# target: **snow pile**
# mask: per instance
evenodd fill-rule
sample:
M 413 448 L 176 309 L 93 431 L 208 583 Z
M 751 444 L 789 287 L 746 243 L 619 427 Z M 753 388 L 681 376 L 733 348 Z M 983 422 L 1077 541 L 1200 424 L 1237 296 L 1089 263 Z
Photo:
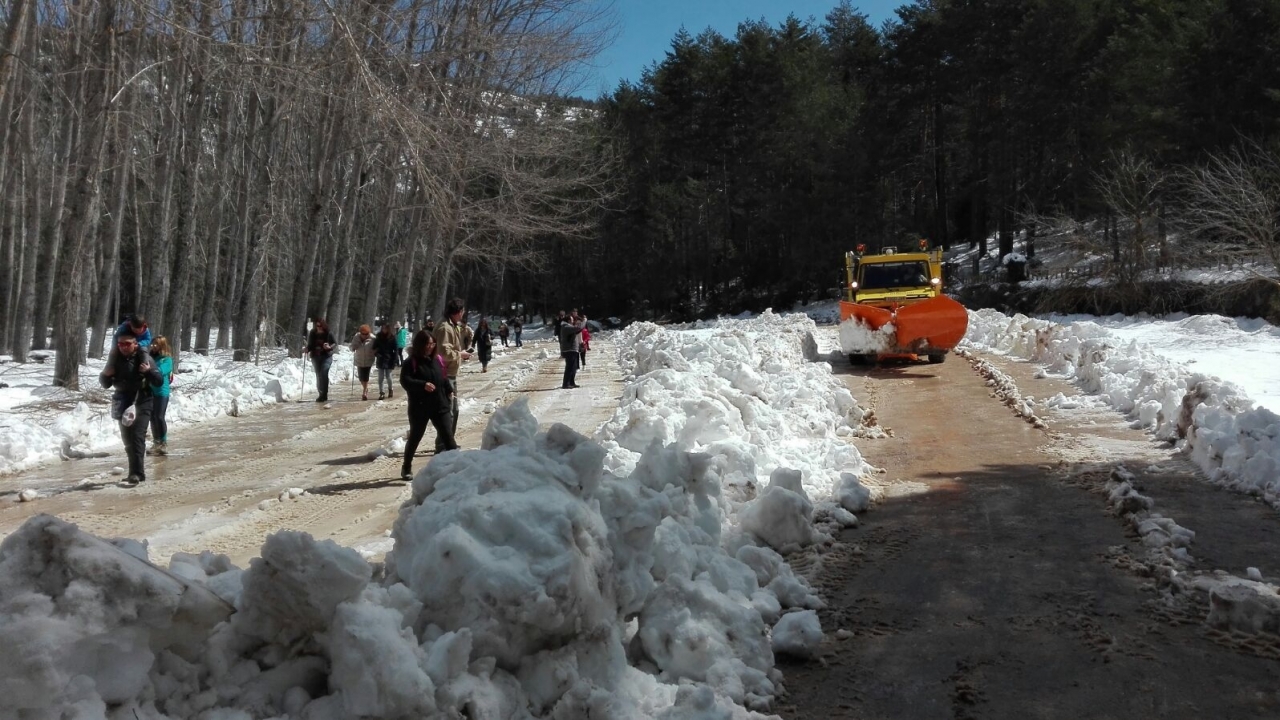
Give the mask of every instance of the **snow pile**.
M 1133 420 L 1135 426 L 1147 428 L 1159 438 L 1178 443 L 1213 481 L 1241 492 L 1259 495 L 1271 505 L 1280 507 L 1280 414 L 1256 407 L 1239 387 L 1172 361 L 1137 342 L 1122 342 L 1106 329 L 1094 322 L 1074 322 L 1067 325 L 1016 315 L 1011 317 L 994 310 L 971 312 L 965 344 L 1014 355 L 1045 364 L 1050 371 L 1075 380 L 1086 392 L 1095 393 Z
M 992 389 L 991 395 L 998 398 L 1017 415 L 1038 429 L 1046 429 L 1046 424 L 1035 412 L 1033 399 L 1022 395 L 1013 379 L 990 363 L 965 348 L 958 348 L 956 353 L 967 360 L 982 377 L 986 378 L 986 385 Z
M 893 346 L 896 335 L 896 326 L 892 323 L 886 323 L 878 329 L 873 330 L 865 323 L 855 318 L 851 318 L 840 323 L 838 329 L 841 352 L 847 355 L 854 354 L 876 354 L 888 352 Z
M 185 352 L 174 380 L 167 419 L 172 430 L 225 415 L 234 416 L 315 392 L 314 372 L 306 360 L 288 357 L 282 350 L 274 350 L 259 364 L 232 361 L 230 351 L 215 351 L 208 357 Z M 117 423 L 109 417 L 107 404 L 90 404 L 81 399 L 70 410 L 54 413 L 0 412 L 0 475 L 15 472 L 58 457 L 82 457 L 101 450 L 119 451 L 122 447 Z M 40 364 L 41 375 L 26 374 L 29 384 L 4 390 L 0 406 L 13 408 L 66 394 L 51 387 L 53 363 Z M 335 353 L 329 376 L 334 384 L 347 380 L 353 374 L 352 353 L 341 344 Z M 80 386 L 109 398 L 110 390 L 102 391 L 97 380 L 106 359 L 92 360 L 81 368 Z
M 750 320 L 722 320 L 694 330 L 676 331 L 643 322 L 631 325 L 619 336 L 620 362 L 631 379 L 624 389 L 619 411 L 598 433 L 610 454 L 605 466 L 628 473 L 644 450 L 654 443 L 709 455 L 712 470 L 726 495 L 722 502 L 729 510 L 756 497 L 777 468 L 797 470 L 804 493 L 813 503 L 817 519 L 832 517 L 838 508 L 836 493 L 843 472 L 857 477 L 871 471 L 856 447 L 844 438 L 857 433 L 869 415 L 832 373 L 829 363 L 813 361 L 818 355 L 814 321 L 799 315 L 781 316 L 768 312 Z
M 772 545 L 789 550 L 825 539 L 811 521 L 851 525 L 855 517 L 839 501 L 862 510 L 871 494 L 856 480 L 868 467 L 839 432 L 862 413 L 825 364 L 813 362 L 812 320 L 766 316 L 677 333 L 644 324 L 627 331 L 631 376 L 623 404 L 599 443 L 558 424 L 543 432 L 523 401 L 492 413 L 479 450 L 441 454 L 419 472 L 390 536 L 394 543 L 384 566 L 370 565 L 358 551 L 287 530 L 270 536 L 248 569 L 233 568 L 225 556 L 176 554 L 167 573 L 145 563 L 146 550 L 135 542 L 104 542 L 50 517 L 36 517 L 0 544 L 0 647 L 17 649 L 17 661 L 0 665 L 0 717 L 203 718 L 207 720 L 282 717 L 322 720 L 363 717 L 751 719 L 781 691 L 774 651 L 811 656 L 823 640 L 814 612 L 823 604 Z

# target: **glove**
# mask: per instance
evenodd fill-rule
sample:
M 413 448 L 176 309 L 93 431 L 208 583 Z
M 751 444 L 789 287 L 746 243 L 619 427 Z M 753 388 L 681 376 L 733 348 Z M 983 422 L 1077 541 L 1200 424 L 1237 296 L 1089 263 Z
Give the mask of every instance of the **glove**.
M 131 427 L 135 422 L 137 415 L 136 405 L 130 405 L 124 412 L 120 420 L 121 424 L 126 427 Z

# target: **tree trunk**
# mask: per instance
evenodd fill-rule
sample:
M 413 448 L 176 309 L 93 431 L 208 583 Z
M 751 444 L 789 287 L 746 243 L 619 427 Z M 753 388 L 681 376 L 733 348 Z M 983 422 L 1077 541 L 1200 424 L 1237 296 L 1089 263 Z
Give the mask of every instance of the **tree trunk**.
M 130 153 L 123 151 L 128 148 L 121 143 L 113 154 L 118 164 L 115 169 L 112 185 L 117 192 L 111 213 L 111 225 L 107 240 L 104 263 L 99 278 L 97 290 L 96 310 L 88 355 L 96 359 L 103 357 L 105 337 L 112 320 L 109 313 L 119 279 L 119 266 L 125 209 L 127 205 L 127 186 L 129 182 Z
M 373 322 L 377 315 L 383 274 L 385 266 L 386 254 L 392 228 L 392 220 L 393 212 L 390 206 L 394 198 L 394 190 L 388 198 L 388 207 L 384 208 L 383 215 L 378 231 L 373 238 L 369 252 L 370 268 L 362 310 L 359 322 L 366 323 Z M 390 188 L 394 183 L 394 174 L 388 170 L 386 185 Z
M 191 84 L 183 136 L 183 149 L 184 199 L 179 208 L 179 223 L 180 229 L 173 255 L 172 279 L 167 306 L 169 317 L 165 327 L 170 328 L 171 348 L 176 366 L 183 347 L 182 327 L 187 324 L 190 304 L 190 271 L 189 256 L 195 240 L 197 202 L 200 190 L 199 176 L 205 101 L 204 96 L 204 76 L 197 72 Z
M 203 289 L 203 300 L 196 328 L 193 346 L 197 352 L 203 355 L 208 354 L 215 307 L 218 301 L 218 286 L 222 244 L 222 234 L 221 221 L 227 201 L 227 193 L 222 189 L 230 184 L 230 173 L 224 169 L 218 192 L 218 199 L 214 206 L 212 220 L 208 225 L 209 239 L 207 243 L 206 262 Z M 230 126 L 234 113 L 235 102 L 229 93 L 224 93 L 221 110 L 223 117 L 218 139 L 219 157 L 227 158 L 231 156 Z
M 27 349 L 31 346 L 32 330 L 31 320 L 36 302 L 36 279 L 37 261 L 41 255 L 39 251 L 42 222 L 42 205 L 43 187 L 41 183 L 43 164 L 35 159 L 35 109 L 28 106 L 23 125 L 23 142 L 24 150 L 23 169 L 24 179 L 31 179 L 26 199 L 24 226 L 25 237 L 22 274 L 22 286 L 15 314 L 15 321 L 12 332 L 11 351 L 16 362 L 27 362 Z
M 290 333 L 304 326 L 307 318 L 316 261 L 320 246 L 319 227 L 325 205 L 325 196 L 329 179 L 332 175 L 331 158 L 338 133 L 342 126 L 340 116 L 333 116 L 330 100 L 327 96 L 323 106 L 322 116 L 329 119 L 326 131 L 321 132 L 317 144 L 314 173 L 311 179 L 310 200 L 306 221 L 300 238 L 304 254 L 298 266 L 288 319 L 286 324 Z M 295 344 L 291 343 L 289 349 L 291 358 L 299 356 L 300 352 Z
M 78 114 L 64 108 L 65 116 L 60 136 L 63 142 L 58 165 L 62 172 L 55 171 L 52 177 L 53 199 L 47 224 L 44 229 L 43 241 L 40 246 L 39 275 L 37 282 L 38 299 L 34 307 L 32 340 L 31 348 L 40 350 L 48 348 L 49 313 L 53 298 L 54 275 L 59 257 L 59 249 L 62 241 L 66 199 L 72 152 L 77 133 L 75 121 Z M 72 97 L 79 98 L 79 80 L 74 79 Z
M 78 370 L 84 359 L 86 318 L 85 289 L 83 279 L 86 245 L 96 223 L 95 213 L 100 187 L 99 179 L 105 147 L 105 132 L 110 101 L 108 81 L 113 60 L 115 0 L 103 0 L 100 6 L 91 69 L 86 71 L 86 97 L 89 101 L 85 119 L 85 132 L 78 157 L 83 159 L 77 175 L 75 191 L 66 226 L 67 245 L 59 257 L 57 277 L 60 287 L 55 339 L 57 352 L 53 384 L 74 390 L 79 388 Z

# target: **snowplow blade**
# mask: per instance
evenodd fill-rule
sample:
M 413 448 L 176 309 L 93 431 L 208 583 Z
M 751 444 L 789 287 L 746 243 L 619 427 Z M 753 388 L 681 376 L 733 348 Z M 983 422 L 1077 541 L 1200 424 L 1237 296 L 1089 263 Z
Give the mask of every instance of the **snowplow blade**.
M 840 301 L 841 322 L 854 318 L 872 330 L 878 330 L 884 325 L 893 321 L 894 314 L 889 310 L 859 303 Z
M 948 297 L 940 296 L 899 308 L 894 317 L 897 347 L 904 352 L 947 351 L 955 347 L 966 334 L 968 317 L 964 306 Z
M 842 322 L 852 319 L 873 331 L 879 331 L 883 326 L 893 323 L 892 336 L 882 341 L 888 346 L 878 350 L 878 354 L 924 354 L 935 355 L 949 351 L 962 339 L 967 329 L 967 312 L 963 305 L 945 296 L 939 296 L 894 309 L 877 307 L 866 304 L 842 301 L 840 305 Z M 866 352 L 856 348 L 845 348 L 845 352 Z

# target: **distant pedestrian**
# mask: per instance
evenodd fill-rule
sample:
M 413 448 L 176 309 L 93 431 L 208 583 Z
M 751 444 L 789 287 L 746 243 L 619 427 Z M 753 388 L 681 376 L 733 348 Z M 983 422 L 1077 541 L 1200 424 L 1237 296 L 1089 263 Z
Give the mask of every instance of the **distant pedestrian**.
M 316 377 L 318 394 L 315 402 L 322 403 L 327 402 L 327 395 L 329 387 L 329 372 L 332 362 L 333 351 L 336 346 L 336 339 L 330 331 L 326 320 L 318 317 L 315 321 L 304 348 L 304 353 L 310 357 Z
M 369 325 L 365 324 L 360 326 L 358 332 L 354 335 L 350 344 L 350 348 L 354 354 L 353 362 L 357 371 L 362 390 L 362 401 L 368 401 L 368 386 L 372 368 L 376 358 L 373 343 L 372 331 Z
M 409 336 L 409 330 L 398 321 L 395 325 L 395 334 L 398 360 L 397 365 L 403 363 L 404 357 L 404 352 L 408 344 Z
M 519 317 L 513 319 L 512 324 L 512 329 L 514 336 L 515 346 L 518 348 L 522 347 L 522 339 L 521 339 L 523 327 L 523 323 Z
M 473 333 L 464 321 L 465 311 L 465 302 L 460 298 L 452 298 L 446 306 L 446 316 L 435 329 L 433 336 L 437 343 L 437 352 L 444 360 L 447 377 L 451 386 L 450 404 L 451 430 L 456 435 L 458 424 L 460 392 L 457 380 L 459 369 L 462 362 L 471 358 L 470 348 L 473 340 Z M 438 435 L 436 445 L 437 452 L 441 452 L 444 448 Z
M 429 333 L 434 335 L 436 324 L 434 320 L 428 319 L 422 329 Z
M 492 359 L 493 339 L 493 333 L 489 325 L 487 318 L 481 318 L 474 334 L 474 341 L 482 368 L 482 373 L 487 373 L 487 366 Z
M 590 334 L 589 329 L 584 325 L 581 334 L 581 342 L 579 350 L 580 360 L 580 364 L 582 368 L 586 368 L 586 360 L 587 352 L 589 349 Z
M 126 487 L 135 487 L 145 480 L 145 440 L 153 405 L 154 390 L 164 382 L 149 355 L 140 349 L 137 338 L 130 329 L 117 332 L 116 343 L 117 353 L 110 357 L 99 378 L 103 388 L 114 388 L 111 404 L 111 417 L 117 421 L 128 460 L 129 474 L 121 484 Z
M 150 421 L 152 440 L 151 454 L 162 456 L 167 455 L 167 422 L 166 415 L 171 393 L 172 374 L 174 369 L 171 349 L 166 337 L 161 336 L 155 339 L 150 348 L 150 353 L 154 361 L 156 368 L 162 379 L 162 385 L 153 390 L 153 405 Z
M 408 417 L 410 424 L 402 461 L 401 478 L 408 480 L 412 478 L 412 461 L 429 421 L 435 428 L 437 435 L 437 452 L 458 449 L 451 413 L 454 402 L 452 386 L 448 378 L 444 360 L 438 355 L 438 346 L 435 338 L 424 330 L 414 336 L 410 353 L 400 372 L 400 383 L 406 391 L 408 402 Z
M 575 310 L 561 325 L 559 340 L 561 354 L 565 361 L 565 367 L 562 385 L 562 389 L 571 389 L 580 387 L 576 383 L 576 375 L 580 359 L 579 353 L 582 337 L 582 331 L 585 326 L 585 318 L 579 318 Z
M 379 400 L 394 397 L 392 375 L 393 369 L 401 364 L 401 354 L 403 347 L 397 347 L 397 339 L 398 333 L 394 333 L 390 324 L 384 324 L 374 340 L 375 365 L 378 371 L 378 380 Z M 386 390 L 383 390 L 385 380 Z
M 559 341 L 561 328 L 568 318 L 564 310 L 559 310 L 553 321 L 553 336 Z
M 502 347 L 509 347 L 509 334 L 510 330 L 506 322 L 501 322 L 498 333 Z

